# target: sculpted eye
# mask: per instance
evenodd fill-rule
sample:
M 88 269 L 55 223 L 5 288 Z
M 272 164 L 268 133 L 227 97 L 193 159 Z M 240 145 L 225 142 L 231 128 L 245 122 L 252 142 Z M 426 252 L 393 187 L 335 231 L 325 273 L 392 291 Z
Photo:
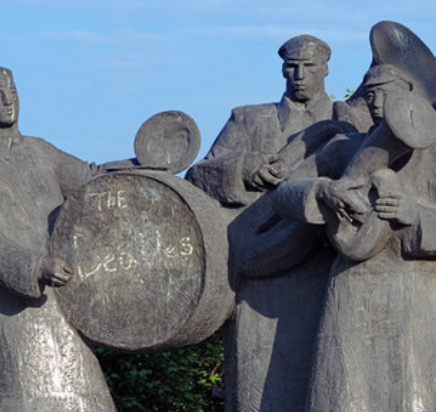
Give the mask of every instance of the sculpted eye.
M 373 92 L 368 92 L 366 95 L 366 99 L 368 103 L 372 103 L 374 100 L 375 95 L 374 94 Z

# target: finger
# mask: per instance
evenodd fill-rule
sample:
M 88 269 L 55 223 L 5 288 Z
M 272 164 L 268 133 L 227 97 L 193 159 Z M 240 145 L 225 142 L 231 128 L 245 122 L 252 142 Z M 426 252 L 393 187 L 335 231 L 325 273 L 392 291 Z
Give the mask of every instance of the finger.
M 263 168 L 259 171 L 259 175 L 263 181 L 271 185 L 275 186 L 279 184 L 281 180 L 281 179 L 278 178 L 270 174 L 268 169 Z
M 388 198 L 379 198 L 381 199 L 377 199 L 375 203 L 376 206 L 393 206 L 398 207 L 400 204 L 400 199 Z
M 270 174 L 275 177 L 279 179 L 282 179 L 283 175 L 282 175 L 281 171 L 280 171 L 275 168 L 271 166 L 269 166 L 268 169 L 269 174 Z
M 264 181 L 267 185 L 273 186 L 277 186 L 281 181 L 281 179 L 275 177 L 270 175 L 263 175 L 261 176 Z
M 379 199 L 392 199 L 401 200 L 403 197 L 403 195 L 397 192 L 386 192 L 384 193 L 379 195 Z
M 395 213 L 398 211 L 398 208 L 394 206 L 388 205 L 380 205 L 376 204 L 375 209 L 378 212 Z
M 345 219 L 352 224 L 353 220 L 349 214 L 343 208 L 339 208 L 338 210 L 339 216 Z
M 252 183 L 255 187 L 260 188 L 264 188 L 264 183 L 260 176 L 259 177 L 259 172 L 255 174 L 252 180 Z
M 73 277 L 73 273 L 61 272 L 59 271 L 54 273 L 53 276 L 54 277 L 58 279 L 68 280 L 72 278 Z
M 397 218 L 397 214 L 396 213 L 386 212 L 381 212 L 377 214 L 380 219 L 388 220 L 392 220 Z
M 69 266 L 65 264 L 62 269 L 63 269 L 63 272 L 72 276 L 74 275 L 74 269 Z
M 279 159 L 280 158 L 278 154 L 267 154 L 269 155 L 265 155 L 266 162 L 269 163 L 274 163 L 278 161 Z
M 54 287 L 60 287 L 66 285 L 67 282 L 64 281 L 59 279 L 52 279 L 49 284 L 49 286 Z

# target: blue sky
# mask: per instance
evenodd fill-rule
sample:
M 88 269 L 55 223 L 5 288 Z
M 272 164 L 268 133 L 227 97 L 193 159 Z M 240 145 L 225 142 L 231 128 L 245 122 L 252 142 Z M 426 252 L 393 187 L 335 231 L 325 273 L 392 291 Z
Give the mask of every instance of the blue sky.
M 1 65 L 13 70 L 21 102 L 20 129 L 24 134 L 43 137 L 60 148 L 85 160 L 101 162 L 134 156 L 133 143 L 136 132 L 142 123 L 153 114 L 166 110 L 183 110 L 198 123 L 202 138 L 201 158 L 205 154 L 235 106 L 275 101 L 279 100 L 285 87 L 277 50 L 285 40 L 299 34 L 312 34 L 326 40 L 333 50 L 326 91 L 341 99 L 347 88 L 356 89 L 369 65 L 371 58 L 368 37 L 371 26 L 381 20 L 393 20 L 404 24 L 417 34 L 432 50 L 436 51 L 436 1 L 370 0 L 366 1 L 320 0 L 267 0 L 0 0 L 0 15 Z

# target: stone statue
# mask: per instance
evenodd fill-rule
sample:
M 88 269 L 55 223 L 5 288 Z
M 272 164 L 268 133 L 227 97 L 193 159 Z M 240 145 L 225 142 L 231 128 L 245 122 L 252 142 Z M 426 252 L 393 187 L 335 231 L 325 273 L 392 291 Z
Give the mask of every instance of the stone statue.
M 237 308 L 232 320 L 227 323 L 225 335 L 226 388 L 226 411 L 267 411 L 301 410 L 308 381 L 312 348 L 318 323 L 323 292 L 334 253 L 324 240 L 322 230 L 296 222 L 291 224 L 278 216 L 279 224 L 272 217 L 270 226 L 264 212 L 271 209 L 269 191 L 279 183 L 283 175 L 298 166 L 306 158 L 320 150 L 338 132 L 358 132 L 351 124 L 356 117 L 351 106 L 345 103 L 332 103 L 325 92 L 324 79 L 328 72 L 327 64 L 331 49 L 322 41 L 306 34 L 287 41 L 278 51 L 283 60 L 282 71 L 286 81 L 286 92 L 279 103 L 236 108 L 206 157 L 188 172 L 187 179 L 221 202 L 232 219 L 237 216 L 229 227 L 230 252 L 232 256 L 229 268 L 230 280 L 237 293 Z M 363 112 L 358 128 L 365 131 L 372 123 Z
M 134 353 L 170 349 L 197 343 L 215 331 L 231 315 L 225 326 L 226 412 L 265 412 L 436 411 L 435 375 L 436 307 L 436 226 L 436 134 L 436 59 L 418 37 L 398 23 L 382 22 L 373 27 L 370 37 L 373 59 L 361 85 L 347 102 L 331 102 L 323 89 L 331 49 L 322 41 L 308 34 L 292 38 L 279 49 L 287 89 L 280 102 L 236 108 L 206 157 L 187 172 L 188 182 L 173 175 L 189 165 L 199 147 L 199 134 L 194 122 L 182 112 L 170 111 L 152 117 L 140 127 L 135 144 L 136 158 L 95 167 L 63 152 L 41 139 L 22 136 L 18 129 L 18 98 L 11 71 L 0 67 L 0 353 L 0 412 L 62 411 L 117 412 L 90 344 L 96 344 Z
M 292 50 L 282 53 L 287 90 L 280 104 L 237 108 L 205 159 L 191 169 L 186 177 L 220 202 L 229 212 L 229 280 L 236 291 L 237 307 L 232 319 L 226 326 L 225 340 L 226 372 L 226 411 L 295 411 L 320 412 L 390 410 L 415 411 L 434 410 L 436 405 L 431 383 L 434 379 L 432 342 L 436 339 L 433 323 L 435 285 L 431 277 L 436 243 L 433 236 L 434 198 L 433 172 L 436 117 L 432 105 L 436 99 L 434 76 L 436 60 L 422 41 L 405 27 L 393 22 L 381 22 L 373 27 L 370 38 L 374 60 L 361 85 L 346 103 L 334 103 L 330 116 L 313 117 L 294 128 L 282 125 L 283 118 L 296 119 L 316 100 L 315 88 L 324 92 L 320 65 L 300 65 L 305 61 L 327 62 L 307 55 L 300 36 L 286 43 Z M 299 88 L 298 72 L 300 68 L 320 71 L 311 78 L 314 88 Z M 310 90 L 314 101 L 300 93 L 303 89 Z M 323 56 L 322 47 L 314 55 Z M 293 76 L 285 70 L 293 66 Z
M 347 106 L 334 104 L 325 92 L 324 80 L 328 73 L 327 63 L 331 54 L 329 46 L 321 40 L 309 35 L 303 35 L 288 40 L 279 50 L 279 55 L 283 59 L 282 73 L 286 81 L 286 91 L 279 103 L 239 107 L 234 109 L 229 120 L 219 135 L 205 159 L 189 170 L 185 177 L 229 209 L 236 209 L 239 214 L 241 207 L 249 205 L 267 191 L 277 185 L 286 171 L 293 168 L 307 156 L 324 144 L 344 126 L 336 122 L 313 130 L 308 135 L 301 132 L 315 123 L 330 120 L 344 120 Z
M 63 260 L 49 254 L 48 247 L 49 230 L 57 209 L 71 192 L 91 177 L 92 171 L 90 165 L 57 149 L 42 139 L 22 136 L 18 129 L 18 97 L 11 71 L 0 67 L 0 175 L 1 230 L 0 240 L 0 411 L 11 412 L 57 411 L 116 412 L 97 360 L 91 350 L 63 315 L 54 296 L 53 288 L 65 286 L 73 276 L 72 270 Z
M 376 65 L 369 70 L 364 81 L 366 96 L 375 124 L 360 147 L 355 145 L 355 153 L 347 164 L 337 162 L 334 168 L 344 170 L 340 180 L 330 180 L 328 171 L 324 177 L 312 179 L 293 178 L 291 173 L 279 187 L 276 196 L 275 210 L 282 216 L 318 225 L 325 224 L 331 242 L 338 252 L 329 276 L 326 299 L 317 336 L 316 348 L 306 407 L 307 412 L 373 411 L 377 410 L 428 411 L 436 409 L 436 398 L 432 383 L 435 379 L 433 342 L 436 338 L 434 323 L 436 284 L 434 259 L 436 247 L 433 225 L 435 215 L 434 166 L 436 151 L 436 115 L 427 96 L 416 92 L 413 81 L 399 69 L 390 65 Z M 334 148 L 350 153 L 350 144 L 343 140 Z M 333 151 L 327 145 L 324 152 Z

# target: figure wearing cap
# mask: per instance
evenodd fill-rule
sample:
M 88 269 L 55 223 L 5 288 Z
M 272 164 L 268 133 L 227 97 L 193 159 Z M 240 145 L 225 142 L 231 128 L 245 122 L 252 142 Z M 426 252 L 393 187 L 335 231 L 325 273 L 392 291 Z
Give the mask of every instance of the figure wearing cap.
M 436 175 L 436 115 L 427 97 L 416 92 L 413 83 L 406 74 L 393 65 L 373 66 L 364 77 L 366 97 L 375 125 L 360 145 L 351 145 L 351 139 L 331 142 L 317 155 L 317 170 L 322 177 L 300 180 L 292 179 L 292 174 L 280 185 L 276 194 L 276 210 L 284 217 L 317 225 L 325 224 L 331 240 L 338 252 L 330 273 L 326 297 L 318 333 L 306 408 L 307 412 L 347 412 L 351 410 L 436 411 L 436 398 L 432 384 L 436 378 L 435 350 L 436 328 L 432 319 L 436 309 L 436 284 L 434 259 L 436 255 L 435 221 Z M 328 166 L 328 159 L 337 154 L 336 165 Z M 342 172 L 342 176 L 338 181 L 336 176 Z
M 286 81 L 286 90 L 280 102 L 276 103 L 239 107 L 234 109 L 229 120 L 219 135 L 205 159 L 190 169 L 187 174 L 187 179 L 226 206 L 233 208 L 240 212 L 240 208 L 249 205 L 261 195 L 278 184 L 286 171 L 290 170 L 305 157 L 327 141 L 341 129 L 338 122 L 328 130 L 314 132 L 320 136 L 313 137 L 311 146 L 301 145 L 303 137 L 299 134 L 310 126 L 321 121 L 339 120 L 337 114 L 337 106 L 345 103 L 333 104 L 325 90 L 324 80 L 328 73 L 327 63 L 331 54 L 329 46 L 314 36 L 302 35 L 293 38 L 282 45 L 278 53 L 283 60 L 282 73 Z
M 282 73 L 286 81 L 286 90 L 280 102 L 236 108 L 206 157 L 188 172 L 186 178 L 223 204 L 230 219 L 237 216 L 229 227 L 230 253 L 235 256 L 241 271 L 235 269 L 232 258 L 231 274 L 241 279 L 237 292 L 237 308 L 234 317 L 228 324 L 225 336 L 226 388 L 226 408 L 233 412 L 272 410 L 302 410 L 308 382 L 311 356 L 324 288 L 334 254 L 329 246 L 321 246 L 310 257 L 303 253 L 294 260 L 294 251 L 305 249 L 309 251 L 322 244 L 323 232 L 311 226 L 307 236 L 301 237 L 298 229 L 281 221 L 266 231 L 263 226 L 263 202 L 269 196 L 262 196 L 279 183 L 283 175 L 294 168 L 308 156 L 320 150 L 337 132 L 346 129 L 337 115 L 338 103 L 333 104 L 325 91 L 324 81 L 328 71 L 327 63 L 331 53 L 327 44 L 313 36 L 303 35 L 288 40 L 278 51 L 283 60 Z M 245 260 L 239 252 L 245 245 L 253 258 Z M 234 241 L 234 233 L 240 233 L 242 241 Z

